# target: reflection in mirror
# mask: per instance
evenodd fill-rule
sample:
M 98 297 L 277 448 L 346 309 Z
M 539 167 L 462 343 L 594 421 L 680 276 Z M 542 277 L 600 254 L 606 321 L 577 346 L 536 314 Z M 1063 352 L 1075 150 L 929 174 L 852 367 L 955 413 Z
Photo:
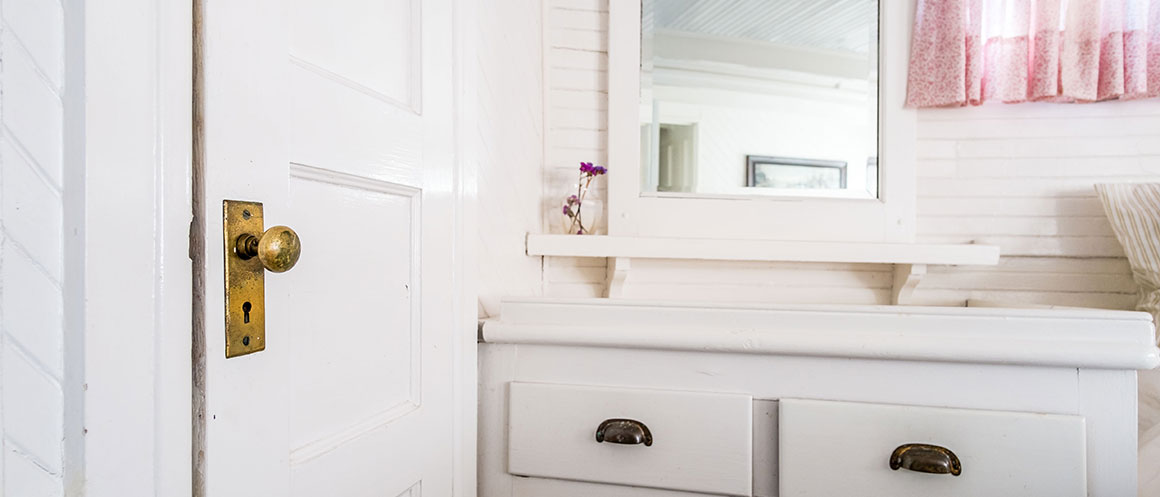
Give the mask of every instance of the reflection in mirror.
M 876 198 L 878 193 L 878 0 L 642 0 L 641 109 L 642 188 L 645 194 L 663 195 L 665 191 L 707 195 L 771 195 Z

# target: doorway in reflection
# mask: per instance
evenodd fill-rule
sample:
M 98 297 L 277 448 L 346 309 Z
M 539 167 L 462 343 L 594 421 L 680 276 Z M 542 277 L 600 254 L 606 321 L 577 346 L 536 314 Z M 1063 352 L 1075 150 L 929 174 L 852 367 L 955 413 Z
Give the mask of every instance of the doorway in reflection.
M 643 0 L 642 4 L 641 123 L 644 194 L 674 192 L 720 195 L 772 195 L 877 198 L 878 188 L 878 0 Z

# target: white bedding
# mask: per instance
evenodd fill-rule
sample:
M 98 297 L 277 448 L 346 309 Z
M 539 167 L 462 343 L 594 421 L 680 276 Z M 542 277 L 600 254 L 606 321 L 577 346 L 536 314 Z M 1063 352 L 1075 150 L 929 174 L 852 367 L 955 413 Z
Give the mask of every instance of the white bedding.
M 1160 324 L 1160 243 L 1160 183 L 1096 184 L 1096 189 L 1117 239 L 1123 247 L 1133 272 L 1133 278 L 1139 286 L 1140 294 L 1137 310 L 1151 313 L 1156 323 Z M 1139 497 L 1160 497 L 1160 370 L 1139 371 Z
M 1138 497 L 1155 497 L 1160 495 L 1160 425 L 1146 434 L 1147 441 L 1141 445 L 1139 453 L 1139 490 Z
M 1160 369 L 1139 372 L 1139 457 L 1138 461 L 1139 475 L 1139 497 L 1155 497 L 1160 496 Z

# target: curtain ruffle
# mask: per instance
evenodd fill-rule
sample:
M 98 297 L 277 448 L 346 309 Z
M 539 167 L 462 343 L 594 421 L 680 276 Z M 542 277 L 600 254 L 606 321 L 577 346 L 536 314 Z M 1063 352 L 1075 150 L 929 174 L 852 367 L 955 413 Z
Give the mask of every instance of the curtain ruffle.
M 1160 0 L 918 0 L 909 67 L 907 105 L 911 107 L 934 107 L 976 105 L 995 100 L 1011 103 L 1030 101 L 1089 102 L 1113 99 L 1134 99 L 1160 96 Z

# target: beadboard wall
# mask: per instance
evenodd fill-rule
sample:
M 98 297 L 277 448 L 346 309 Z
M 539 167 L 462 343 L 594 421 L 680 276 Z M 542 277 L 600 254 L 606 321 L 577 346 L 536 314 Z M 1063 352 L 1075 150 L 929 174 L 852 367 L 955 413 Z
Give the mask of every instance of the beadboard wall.
M 64 381 L 63 274 L 63 150 L 64 16 L 61 1 L 8 1 L 0 3 L 0 137 L 0 289 L 0 441 L 0 472 L 1 494 L 12 496 L 63 496 Z
M 1160 181 L 1160 100 L 1074 105 L 1028 104 L 920 111 L 918 129 L 918 241 L 1000 245 L 1003 255 L 998 267 L 932 267 L 912 298 L 916 304 L 961 306 L 974 301 L 1129 309 L 1135 303 L 1135 287 L 1127 264 L 1091 188 L 1095 182 Z M 607 162 L 607 0 L 545 0 L 520 6 L 539 10 L 538 14 L 512 8 L 522 24 L 516 25 L 510 16 L 492 19 L 495 33 L 481 35 L 486 39 L 501 39 L 525 56 L 504 55 L 503 69 L 518 65 L 520 74 L 531 76 L 527 64 L 543 62 L 541 81 L 519 80 L 517 90 L 496 96 L 492 116 L 511 104 L 519 127 L 503 131 L 503 144 L 528 152 L 543 150 L 542 170 L 537 171 L 532 156 L 513 162 L 495 151 L 485 158 L 520 184 L 480 184 L 481 206 L 498 206 L 497 217 L 519 212 L 515 217 L 481 224 L 483 242 L 482 315 L 496 314 L 502 295 L 599 297 L 605 274 L 605 259 L 523 257 L 523 227 L 529 226 L 526 195 L 540 199 L 541 231 L 562 232 L 556 210 L 573 183 L 578 161 Z M 869 265 L 635 260 L 624 298 L 811 303 L 889 304 L 892 277 L 887 267 Z M 535 105 L 517 92 L 532 92 L 536 83 L 542 84 L 543 128 L 536 129 L 535 118 L 523 115 Z M 602 203 L 606 192 L 602 182 L 593 197 Z M 625 174 L 620 166 L 609 163 L 610 174 Z M 527 176 L 543 179 L 539 185 L 524 184 Z M 542 25 L 528 26 L 534 15 L 541 15 Z M 541 36 L 541 44 L 533 47 L 532 36 Z M 501 72 L 483 65 L 484 73 Z

